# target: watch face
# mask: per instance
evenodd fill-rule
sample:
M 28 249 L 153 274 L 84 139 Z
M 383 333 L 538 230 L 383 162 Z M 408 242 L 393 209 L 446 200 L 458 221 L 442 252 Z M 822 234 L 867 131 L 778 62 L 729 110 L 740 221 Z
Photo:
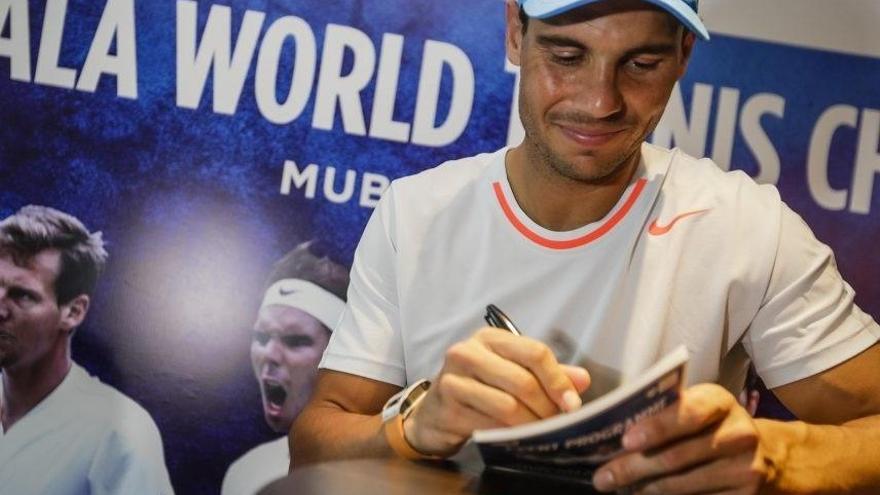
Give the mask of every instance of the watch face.
M 382 421 L 388 421 L 399 414 L 404 414 L 411 409 L 430 387 L 430 381 L 423 379 L 398 392 L 389 399 L 384 406 L 382 412 Z
M 406 415 L 409 411 L 427 391 L 430 386 L 430 382 L 426 380 L 421 380 L 413 385 L 413 386 L 409 392 L 401 401 L 399 414 Z

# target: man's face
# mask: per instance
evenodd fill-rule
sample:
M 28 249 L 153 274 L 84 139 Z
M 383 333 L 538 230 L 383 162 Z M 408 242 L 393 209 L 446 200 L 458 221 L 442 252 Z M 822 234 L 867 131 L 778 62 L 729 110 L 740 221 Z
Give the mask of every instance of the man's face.
M 265 418 L 270 427 L 277 432 L 286 433 L 310 397 L 316 377 L 318 364 L 329 339 L 329 331 L 316 319 L 300 309 L 279 305 L 270 305 L 261 309 L 254 327 L 251 348 L 251 357 L 255 376 L 260 384 Z
M 63 345 L 67 337 L 67 329 L 62 309 L 57 303 L 54 287 L 55 281 L 60 270 L 60 254 L 54 250 L 44 250 L 25 262 L 23 266 L 17 265 L 10 256 L 0 253 L 0 368 L 6 372 L 37 366 L 42 367 L 56 355 L 57 345 Z
M 507 48 L 509 59 L 521 68 L 520 115 L 526 133 L 525 146 L 530 161 L 549 166 L 548 171 L 579 182 L 600 183 L 611 178 L 631 162 L 645 139 L 659 121 L 674 84 L 684 74 L 694 37 L 684 33 L 668 14 L 637 0 L 619 0 L 588 5 L 546 21 L 531 19 L 523 35 L 515 4 L 508 4 Z

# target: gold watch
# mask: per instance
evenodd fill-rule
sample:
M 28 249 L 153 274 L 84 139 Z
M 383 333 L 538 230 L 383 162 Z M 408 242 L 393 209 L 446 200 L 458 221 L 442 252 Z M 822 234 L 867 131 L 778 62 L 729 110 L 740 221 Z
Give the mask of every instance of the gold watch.
M 382 412 L 383 428 L 387 441 L 394 452 L 401 457 L 411 460 L 438 459 L 440 457 L 423 454 L 412 447 L 405 437 L 403 425 L 403 421 L 411 414 L 415 407 L 425 395 L 430 386 L 430 381 L 422 379 L 407 387 L 391 397 L 384 406 Z

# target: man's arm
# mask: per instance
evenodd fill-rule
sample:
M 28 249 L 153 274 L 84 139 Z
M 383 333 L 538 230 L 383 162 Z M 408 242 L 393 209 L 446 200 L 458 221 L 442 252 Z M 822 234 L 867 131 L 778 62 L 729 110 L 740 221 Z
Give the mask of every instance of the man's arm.
M 774 389 L 774 393 L 797 417 L 808 423 L 802 426 L 766 420 L 758 420 L 759 433 L 772 437 L 774 431 L 802 431 L 802 436 L 788 448 L 775 485 L 783 493 L 880 493 L 880 344 L 876 344 L 861 354 L 823 373 Z
M 494 328 L 483 328 L 469 338 L 454 345 L 447 350 L 443 367 L 425 396 L 404 423 L 404 436 L 414 449 L 424 454 L 444 457 L 456 453 L 476 429 L 515 425 L 554 415 L 580 406 L 579 394 L 589 386 L 589 374 L 582 368 L 560 364 L 547 346 L 539 341 Z M 392 452 L 385 438 L 380 413 L 385 401 L 400 389 L 396 386 L 339 372 L 321 371 L 312 401 L 305 408 L 292 428 L 291 443 L 292 458 L 297 465 L 332 459 L 388 455 Z
M 630 429 L 623 439 L 628 453 L 610 462 L 597 472 L 594 479 L 599 490 L 608 491 L 629 486 L 637 488 L 637 493 L 820 493 L 875 494 L 880 492 L 880 397 L 880 343 L 875 345 L 857 356 L 827 371 L 774 390 L 786 406 L 805 421 L 783 422 L 763 419 L 753 420 L 729 393 L 715 385 L 698 385 L 686 390 L 678 404 Z
M 310 401 L 300 414 L 291 429 L 289 440 L 292 463 L 299 465 L 333 459 L 386 456 L 392 452 L 384 437 L 380 413 L 383 405 L 400 387 L 379 381 L 336 371 L 320 370 L 316 386 Z

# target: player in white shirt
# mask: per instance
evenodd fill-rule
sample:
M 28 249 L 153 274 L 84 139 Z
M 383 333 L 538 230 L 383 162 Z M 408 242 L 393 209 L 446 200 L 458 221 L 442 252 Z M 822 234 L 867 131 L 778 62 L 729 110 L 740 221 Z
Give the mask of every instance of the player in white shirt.
M 93 377 L 70 359 L 70 339 L 88 312 L 92 293 L 107 256 L 100 233 L 92 234 L 74 217 L 49 208 L 29 206 L 0 222 L 0 369 L 2 373 L 2 390 L 0 394 L 0 493 L 56 495 L 119 494 L 169 495 L 173 493 L 165 463 L 160 433 L 149 414 L 131 399 Z
M 522 7 L 508 1 L 506 41 L 509 59 L 521 68 L 520 115 L 526 133 L 521 146 L 450 163 L 393 183 L 368 224 L 355 256 L 347 310 L 327 347 L 315 396 L 295 426 L 299 462 L 396 453 L 411 458 L 452 455 L 476 429 L 530 422 L 578 407 L 587 386 L 600 393 L 645 369 L 667 351 L 683 343 L 690 353 L 689 387 L 675 406 L 640 422 L 623 437 L 627 452 L 598 470 L 593 480 L 599 490 L 638 489 L 645 493 L 876 492 L 880 483 L 880 420 L 880 327 L 853 304 L 853 291 L 839 276 L 832 254 L 780 200 L 774 187 L 757 185 L 742 173 L 723 173 L 712 163 L 643 143 L 659 119 L 675 82 L 684 74 L 696 36 L 708 37 L 691 2 L 680 0 L 612 0 L 608 1 L 524 0 Z M 755 421 L 737 401 L 749 361 L 784 403 L 805 422 Z M 486 303 L 502 306 L 525 336 L 480 326 Z M 390 403 L 385 423 L 377 413 L 392 394 L 424 377 L 434 382 L 423 395 L 408 389 L 404 395 L 418 405 Z
M 74 362 L 61 384 L 9 430 L 0 431 L 0 493 L 61 495 L 110 494 L 173 494 L 165 464 L 161 436 L 149 413 L 132 400 L 90 374 Z
M 603 219 L 567 232 L 552 232 L 531 221 L 517 205 L 503 168 L 508 149 L 447 164 L 393 183 L 365 231 L 354 262 L 350 307 L 330 342 L 321 366 L 401 386 L 439 374 L 447 349 L 468 335 L 462 331 L 480 327 L 487 303 L 497 303 L 528 336 L 552 346 L 558 359 L 606 371 L 592 376 L 591 390 L 605 391 L 638 374 L 681 343 L 690 350 L 689 377 L 690 383 L 716 382 L 736 394 L 742 389 L 751 355 L 769 388 L 791 383 L 858 354 L 880 338 L 880 328 L 853 304 L 853 291 L 839 276 L 830 250 L 815 239 L 801 219 L 781 202 L 773 186 L 759 186 L 741 172 L 726 174 L 711 162 L 646 144 L 642 148 L 642 162 L 620 200 Z
M 313 241 L 297 246 L 276 263 L 269 277 L 253 329 L 250 353 L 254 375 L 260 386 L 264 418 L 271 429 L 284 436 L 254 447 L 231 464 L 224 477 L 221 491 L 221 495 L 252 495 L 272 481 L 286 475 L 291 464 L 287 434 L 292 424 L 310 397 L 315 383 L 318 363 L 330 337 L 330 331 L 337 323 L 344 309 L 349 277 L 345 267 L 318 253 L 320 248 Z

